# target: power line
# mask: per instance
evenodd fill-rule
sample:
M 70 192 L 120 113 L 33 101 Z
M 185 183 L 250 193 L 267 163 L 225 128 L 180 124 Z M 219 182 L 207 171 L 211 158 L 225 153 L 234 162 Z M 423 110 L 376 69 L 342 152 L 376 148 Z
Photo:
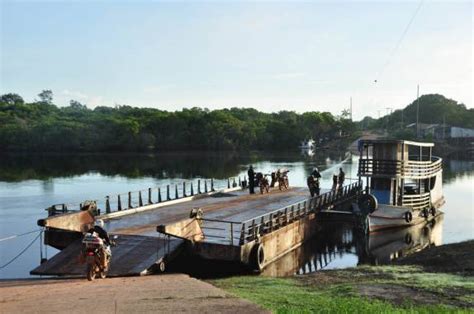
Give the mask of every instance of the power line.
M 402 42 L 409 30 L 409 29 L 423 4 L 424 0 L 420 0 L 420 1 L 403 32 L 398 40 L 396 44 L 389 54 L 389 55 L 385 63 L 382 67 L 378 74 L 377 73 L 376 78 L 374 81 L 376 84 L 378 80 L 379 80 L 387 66 L 388 66 L 392 58 L 395 54 L 399 48 Z

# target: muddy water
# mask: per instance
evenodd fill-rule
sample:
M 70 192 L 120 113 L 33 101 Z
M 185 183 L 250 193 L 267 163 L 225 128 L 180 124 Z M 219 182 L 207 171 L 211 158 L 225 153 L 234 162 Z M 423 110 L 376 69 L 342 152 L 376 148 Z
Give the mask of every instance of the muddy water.
M 349 181 L 356 178 L 357 158 L 348 158 L 342 153 L 321 153 L 311 157 L 298 154 L 210 154 L 182 153 L 162 155 L 89 155 L 73 156 L 69 155 L 29 156 L 0 156 L 0 267 L 13 260 L 10 264 L 0 269 L 0 278 L 20 278 L 29 276 L 29 271 L 39 264 L 41 251 L 44 257 L 50 257 L 58 251 L 51 248 L 40 248 L 40 239 L 36 221 L 46 215 L 44 209 L 53 204 L 80 202 L 89 199 L 103 200 L 103 196 L 174 183 L 196 178 L 213 178 L 222 179 L 245 174 L 248 165 L 253 164 L 257 171 L 268 172 L 277 168 L 286 168 L 290 170 L 290 185 L 304 186 L 307 177 L 315 166 L 322 171 L 322 188 L 330 188 L 332 174 L 342 167 Z M 385 263 L 391 259 L 431 245 L 456 242 L 474 238 L 474 192 L 474 161 L 458 158 L 444 160 L 444 189 L 446 204 L 442 209 L 445 213 L 444 217 L 432 225 L 396 232 L 382 233 L 365 238 L 354 232 L 352 226 L 343 224 L 331 225 L 323 224 L 317 238 L 313 239 L 297 250 L 290 253 L 265 271 L 264 275 L 278 276 L 315 271 L 321 269 L 341 268 L 366 263 Z

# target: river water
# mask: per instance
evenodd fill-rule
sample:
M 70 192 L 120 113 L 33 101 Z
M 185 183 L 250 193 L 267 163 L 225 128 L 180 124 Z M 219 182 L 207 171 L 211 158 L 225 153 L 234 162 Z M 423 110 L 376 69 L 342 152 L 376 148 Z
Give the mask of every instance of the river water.
M 322 170 L 322 188 L 331 188 L 331 176 L 342 166 L 349 181 L 356 178 L 358 158 L 341 153 L 320 153 L 312 157 L 296 152 L 283 154 L 251 153 L 247 154 L 227 153 L 183 153 L 156 155 L 50 155 L 32 156 L 18 155 L 0 156 L 0 268 L 0 278 L 29 278 L 29 271 L 39 265 L 41 252 L 47 258 L 58 252 L 51 247 L 40 249 L 40 236 L 37 220 L 46 216 L 45 208 L 57 203 L 76 203 L 92 199 L 103 200 L 105 196 L 181 182 L 198 178 L 216 178 L 216 184 L 226 184 L 226 178 L 245 175 L 248 165 L 252 164 L 257 171 L 269 172 L 278 168 L 289 168 L 290 185 L 305 186 L 306 178 L 315 166 Z M 444 191 L 446 203 L 442 210 L 446 213 L 441 219 L 427 226 L 419 226 L 401 231 L 380 234 L 368 238 L 358 235 L 351 226 L 342 224 L 320 226 L 319 236 L 267 268 L 263 275 L 282 276 L 325 269 L 348 267 L 366 263 L 375 264 L 387 263 L 392 259 L 432 245 L 457 242 L 474 238 L 474 161 L 468 158 L 453 157 L 444 159 Z

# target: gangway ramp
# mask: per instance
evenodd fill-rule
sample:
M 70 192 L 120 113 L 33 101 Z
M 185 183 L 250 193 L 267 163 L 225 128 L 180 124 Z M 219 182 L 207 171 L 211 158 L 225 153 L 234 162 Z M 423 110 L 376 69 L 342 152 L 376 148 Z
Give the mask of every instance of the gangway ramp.
M 170 259 L 182 249 L 185 240 L 166 237 L 157 237 L 134 235 L 125 235 L 117 234 L 118 238 L 115 240 L 116 246 L 111 248 L 112 252 L 112 257 L 110 269 L 108 276 L 117 276 L 140 275 L 145 274 L 156 264 L 165 259 Z M 85 275 L 86 271 L 86 264 L 81 264 L 79 258 L 81 251 L 81 240 L 77 240 L 61 251 L 46 262 L 31 271 L 31 275 L 45 275 L 70 276 Z

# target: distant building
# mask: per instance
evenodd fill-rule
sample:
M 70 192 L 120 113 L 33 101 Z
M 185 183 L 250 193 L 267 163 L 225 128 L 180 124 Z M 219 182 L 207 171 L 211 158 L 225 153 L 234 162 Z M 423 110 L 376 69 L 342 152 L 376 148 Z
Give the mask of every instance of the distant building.
M 418 123 L 418 126 L 420 134 L 421 137 L 434 136 L 435 136 L 435 130 L 441 125 L 437 124 L 432 124 Z M 406 128 L 413 129 L 415 134 L 416 132 L 417 134 L 417 124 L 415 123 L 413 123 L 408 125 L 407 124 Z
M 464 128 L 454 126 L 450 126 L 441 124 L 431 124 L 419 123 L 418 126 L 420 134 L 420 137 L 426 137 L 430 136 L 436 139 L 455 139 L 474 138 L 474 129 Z M 407 127 L 405 128 L 412 129 L 416 134 L 417 130 L 417 123 L 413 123 L 405 126 Z
M 441 139 L 450 138 L 454 139 L 459 138 L 457 139 L 468 138 L 474 138 L 474 129 L 464 128 L 453 126 L 445 126 L 441 125 L 435 129 L 434 137 L 437 139 Z

